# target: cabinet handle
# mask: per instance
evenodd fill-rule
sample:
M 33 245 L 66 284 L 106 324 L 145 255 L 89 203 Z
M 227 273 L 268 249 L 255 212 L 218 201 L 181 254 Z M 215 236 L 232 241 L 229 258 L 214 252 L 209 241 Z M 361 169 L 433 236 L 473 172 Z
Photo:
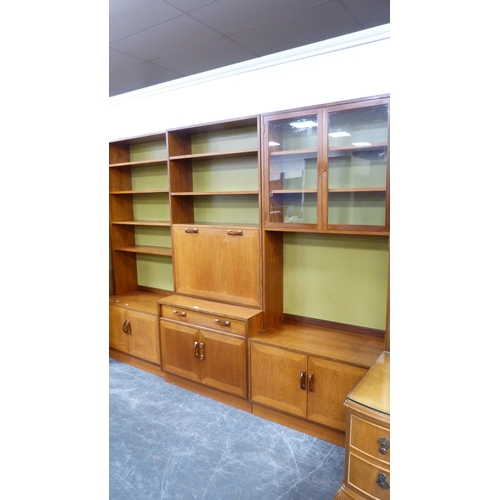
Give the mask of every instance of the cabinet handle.
M 184 317 L 186 316 L 186 312 L 183 311 L 173 310 L 173 314 L 179 316 Z
M 314 373 L 310 373 L 308 378 L 309 384 L 309 392 L 314 392 Z
M 227 235 L 234 236 L 241 236 L 243 235 L 243 231 L 241 230 L 227 230 Z
M 198 228 L 185 228 L 185 232 L 188 233 L 193 234 L 197 234 L 198 232 Z
M 387 454 L 387 450 L 390 446 L 390 442 L 387 438 L 383 437 L 382 437 L 378 439 L 378 443 L 380 444 L 379 453 L 383 454 L 381 455 L 385 455 Z
M 195 341 L 194 344 L 194 354 L 195 358 L 199 358 L 199 342 Z
M 306 371 L 302 370 L 300 372 L 300 389 L 302 390 L 306 390 Z
M 218 325 L 225 326 L 230 326 L 230 321 L 226 320 L 223 321 L 219 319 L 215 319 L 215 323 Z
M 125 333 L 127 333 L 126 329 L 126 325 L 127 321 L 125 319 L 122 324 L 122 331 Z
M 199 356 L 200 361 L 204 359 L 205 358 L 205 354 L 204 347 L 205 347 L 203 342 L 201 342 L 200 341 L 199 346 L 200 358 Z
M 377 484 L 383 489 L 389 489 L 390 487 L 390 485 L 388 481 L 387 482 L 387 477 L 385 473 L 381 472 L 380 472 L 376 481 Z
M 127 321 L 127 324 L 126 326 L 127 332 L 125 333 L 132 334 L 131 329 L 131 325 L 130 321 Z

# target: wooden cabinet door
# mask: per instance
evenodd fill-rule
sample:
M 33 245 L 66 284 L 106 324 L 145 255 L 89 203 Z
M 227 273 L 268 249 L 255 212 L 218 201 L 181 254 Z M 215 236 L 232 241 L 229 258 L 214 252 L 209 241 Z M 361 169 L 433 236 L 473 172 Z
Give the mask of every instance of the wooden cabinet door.
M 203 345 L 202 350 L 204 357 L 200 360 L 201 372 L 201 380 L 205 384 L 223 391 L 228 392 L 246 398 L 247 394 L 246 361 L 246 347 L 244 339 L 205 331 L 201 331 L 200 336 L 200 340 Z
M 251 342 L 251 379 L 252 401 L 263 405 L 301 417 L 306 417 L 307 403 L 307 359 L 306 355 Z
M 160 353 L 157 316 L 128 310 L 127 314 L 129 323 L 129 354 L 145 360 L 160 365 Z
M 201 383 L 199 357 L 196 356 L 198 345 L 194 343 L 198 341 L 198 329 L 188 326 L 181 325 L 165 320 L 160 320 L 161 349 L 161 367 L 164 371 L 196 381 Z
M 308 419 L 324 425 L 345 431 L 346 423 L 346 414 L 344 404 L 347 395 L 368 371 L 366 369 L 328 360 L 313 357 L 309 357 L 308 362 L 308 378 L 312 376 L 312 380 L 308 380 L 308 406 L 307 415 Z
M 171 227 L 175 257 L 174 264 L 175 287 L 177 292 L 209 299 L 237 303 L 249 306 L 261 306 L 260 254 L 259 231 L 255 228 L 237 228 L 205 227 L 201 226 L 188 228 L 184 225 L 175 226 Z
M 129 353 L 129 335 L 123 332 L 123 327 L 124 323 L 127 319 L 127 310 L 117 307 L 109 307 L 109 347 L 125 353 Z

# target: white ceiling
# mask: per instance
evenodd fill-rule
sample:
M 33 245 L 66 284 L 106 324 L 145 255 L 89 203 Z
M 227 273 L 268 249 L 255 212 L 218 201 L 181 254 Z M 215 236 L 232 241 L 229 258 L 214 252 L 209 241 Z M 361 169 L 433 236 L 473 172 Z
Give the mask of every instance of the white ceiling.
M 390 0 L 109 0 L 109 96 L 116 95 L 229 65 L 389 23 L 390 19 Z

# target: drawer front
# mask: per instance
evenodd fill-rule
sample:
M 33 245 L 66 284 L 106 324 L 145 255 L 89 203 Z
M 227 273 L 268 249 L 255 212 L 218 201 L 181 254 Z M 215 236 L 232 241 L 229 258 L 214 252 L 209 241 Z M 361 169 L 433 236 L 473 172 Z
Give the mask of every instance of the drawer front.
M 390 500 L 390 473 L 389 468 L 382 467 L 378 467 L 358 457 L 354 453 L 349 453 L 348 476 L 348 483 L 350 487 L 359 490 L 372 498 L 379 500 Z
M 245 321 L 226 318 L 206 313 L 194 311 L 187 309 L 165 305 L 161 305 L 161 317 L 184 322 L 188 324 L 203 327 L 210 328 L 221 332 L 230 333 L 242 336 L 246 336 Z
M 351 413 L 350 432 L 350 446 L 359 450 L 387 464 L 390 464 L 390 429 L 380 426 L 365 420 Z

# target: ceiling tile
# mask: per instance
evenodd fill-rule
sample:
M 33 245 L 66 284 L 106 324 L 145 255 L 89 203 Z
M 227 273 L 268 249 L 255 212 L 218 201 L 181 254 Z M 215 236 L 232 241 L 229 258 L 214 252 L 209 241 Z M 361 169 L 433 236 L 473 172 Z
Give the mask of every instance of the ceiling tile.
M 180 15 L 182 12 L 174 7 L 160 0 L 109 0 L 109 36 L 110 42 L 116 41 L 120 39 Z
M 143 62 L 142 60 L 134 57 L 127 54 L 122 53 L 113 49 L 109 49 L 109 72 L 111 73 L 123 70 L 124 69 L 135 66 Z
M 114 82 L 126 82 L 126 85 L 122 83 L 116 85 L 126 86 L 126 91 L 131 91 L 179 78 L 183 76 L 150 63 L 146 62 L 130 68 L 110 74 L 109 79 L 110 83 L 110 87 L 116 83 Z
M 162 0 L 167 3 L 185 12 L 189 12 L 204 5 L 208 3 L 212 3 L 214 0 Z
M 363 29 L 363 27 L 349 11 L 335 2 L 328 2 L 307 10 L 307 23 L 305 23 L 302 14 L 296 13 L 233 35 L 229 37 L 247 49 L 261 56 L 270 54 L 324 40 Z
M 197 9 L 189 14 L 205 24 L 226 35 L 230 35 L 285 16 L 326 2 L 329 0 L 276 0 L 272 1 L 266 0 L 214 0 L 214 1 Z
M 374 27 L 380 25 L 390 23 L 390 0 L 343 0 L 344 4 L 362 24 L 364 28 Z
M 233 64 L 257 57 L 255 54 L 243 48 L 227 38 L 221 38 L 214 41 L 172 54 L 165 57 L 153 60 L 153 63 L 186 76 Z
M 221 37 L 221 35 L 188 16 L 184 14 L 169 21 L 162 23 L 110 44 L 112 48 L 139 58 L 149 61 L 181 50 L 212 41 Z

